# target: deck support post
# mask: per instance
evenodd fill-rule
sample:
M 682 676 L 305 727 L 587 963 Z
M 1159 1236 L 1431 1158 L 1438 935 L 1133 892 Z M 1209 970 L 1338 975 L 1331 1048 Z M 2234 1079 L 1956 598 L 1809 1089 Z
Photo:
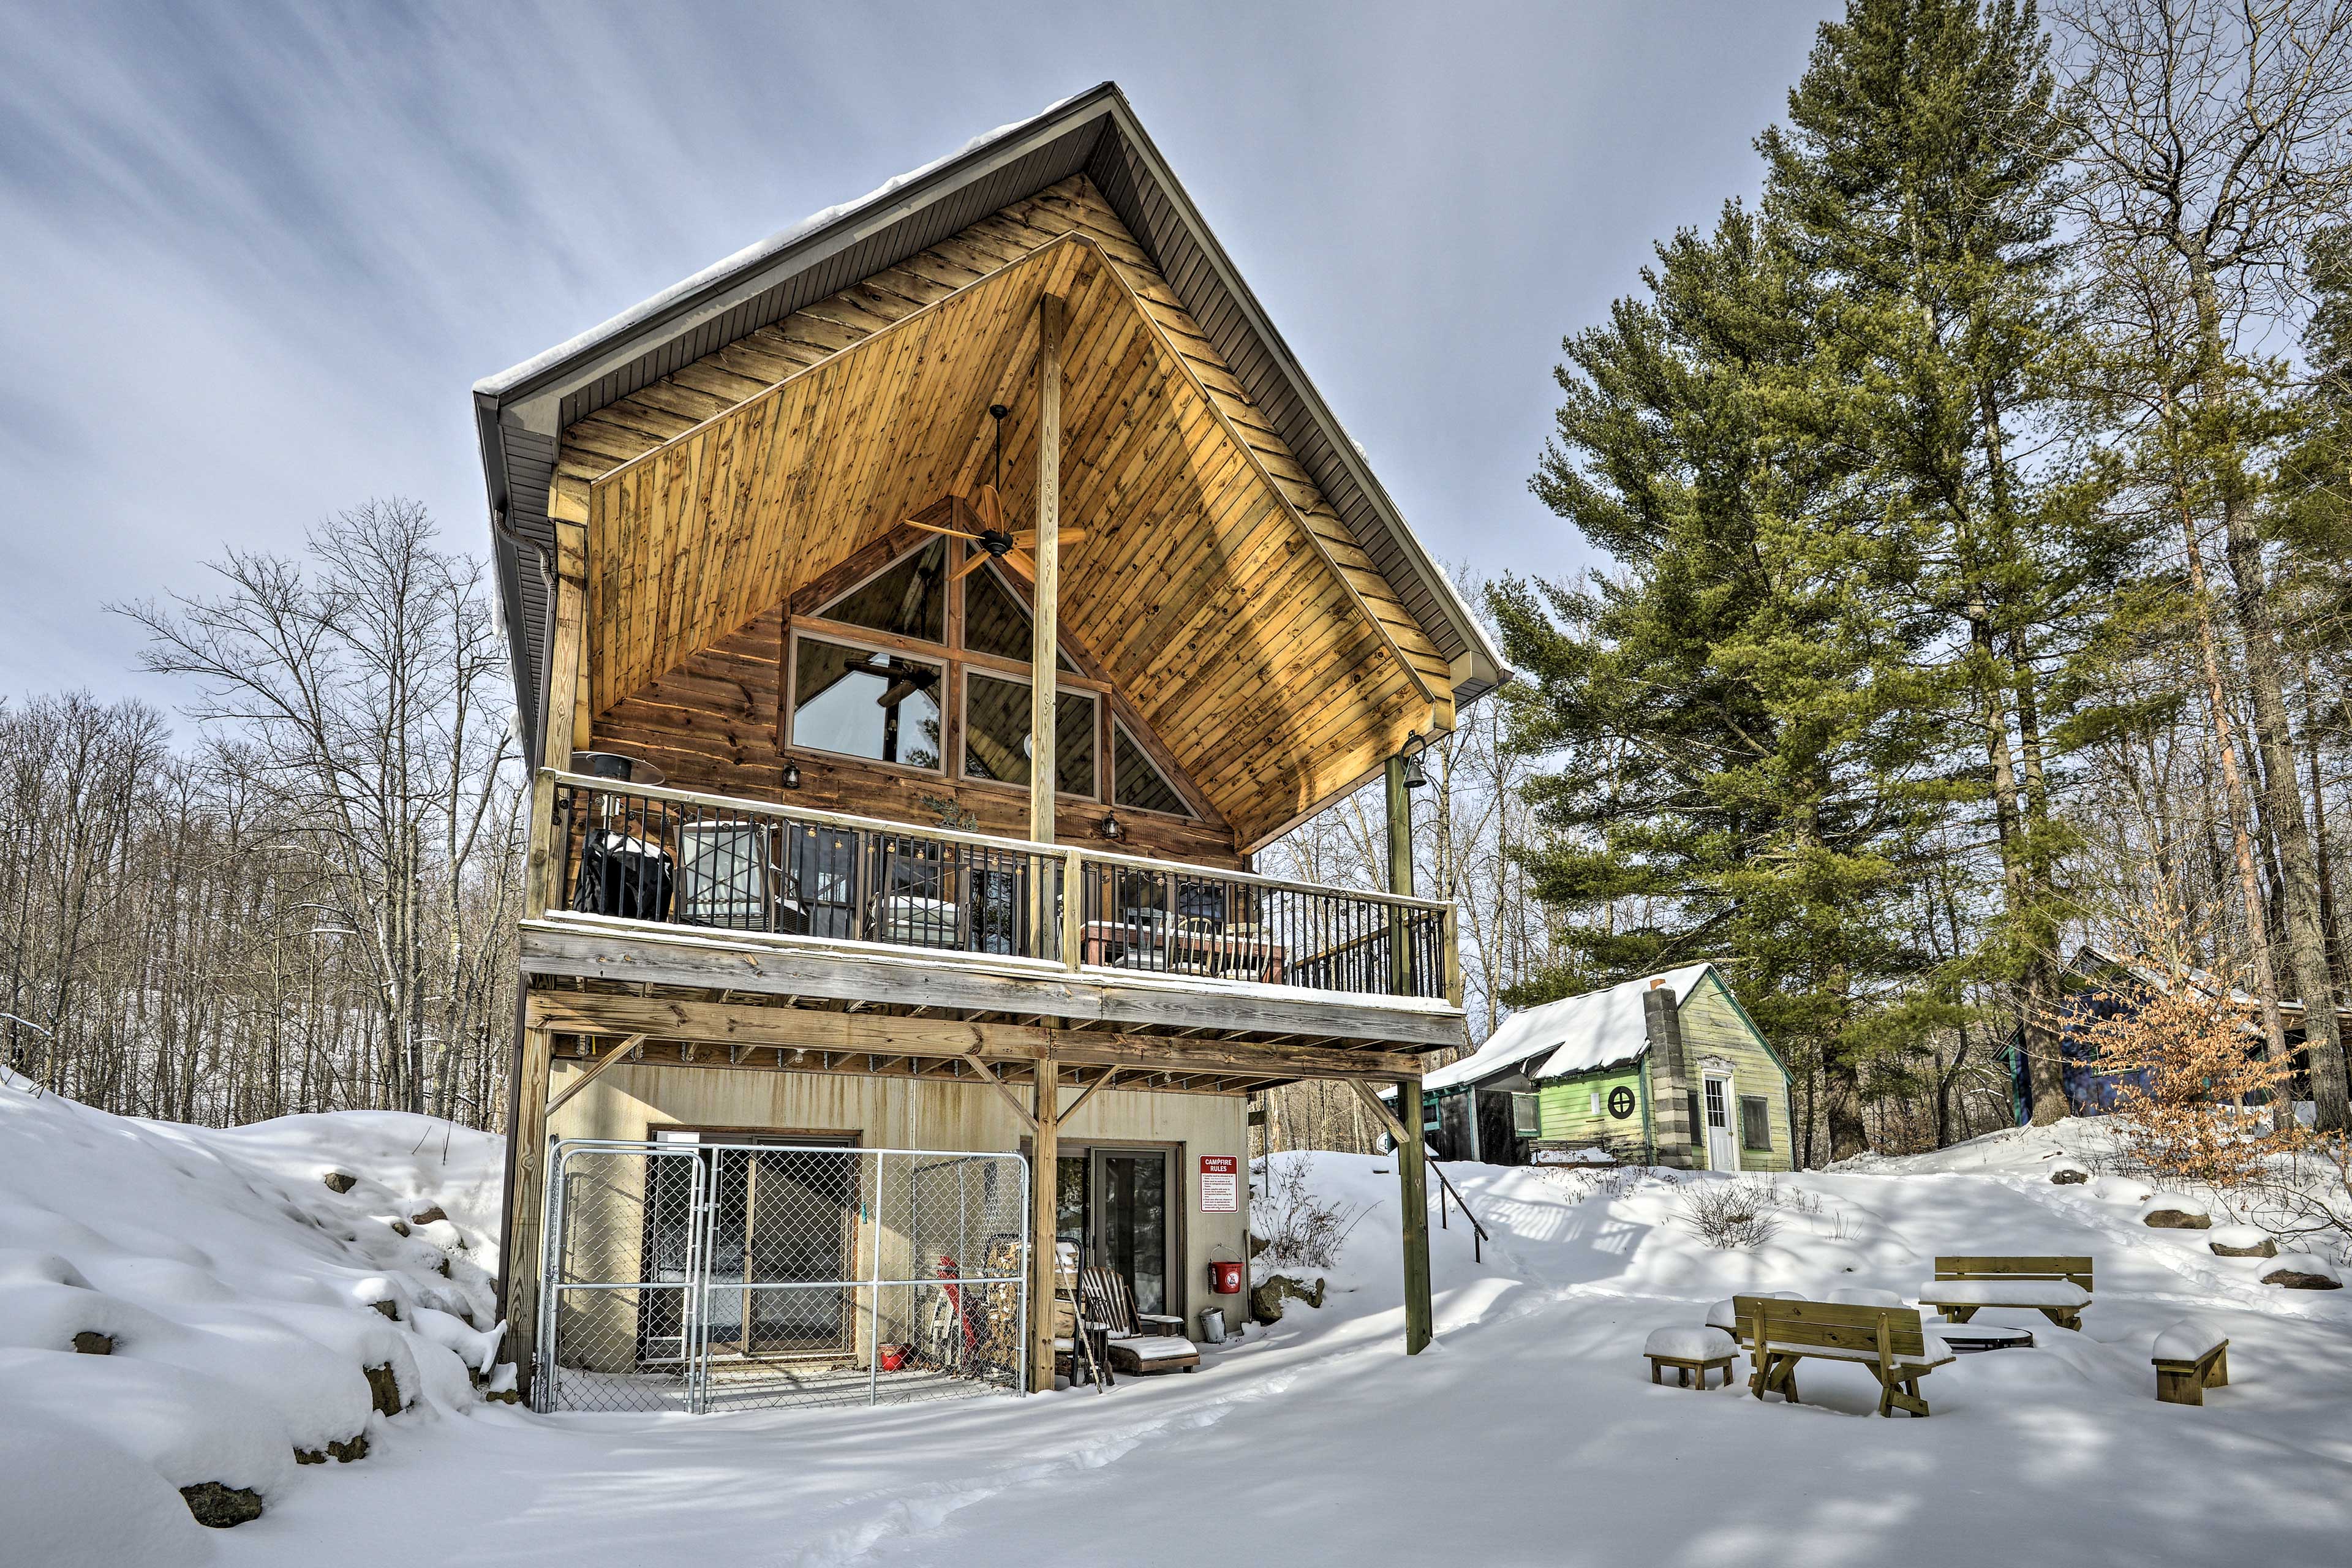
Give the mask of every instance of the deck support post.
M 1428 1248 L 1426 1173 L 1420 1079 L 1411 1078 L 1398 1081 L 1397 1119 L 1407 1136 L 1398 1145 L 1397 1161 L 1401 1199 L 1406 1352 L 1417 1355 L 1433 1338 L 1431 1268 Z
M 504 1353 L 515 1364 L 522 1391 L 529 1397 L 536 1349 L 541 1258 L 541 1220 L 546 1184 L 547 1104 L 554 1031 L 544 1027 L 526 1026 L 515 1070 L 518 1076 L 517 1120 L 509 1131 L 512 1152 L 512 1184 L 508 1195 L 502 1251 L 508 1330 Z
M 1055 1312 L 1054 1288 L 1058 1198 L 1058 1085 L 1056 1065 L 1049 1057 L 1035 1063 L 1034 1078 L 1031 1239 L 1031 1268 L 1029 1288 L 1028 1369 L 1030 1392 L 1051 1392 L 1055 1387 L 1054 1340 Z

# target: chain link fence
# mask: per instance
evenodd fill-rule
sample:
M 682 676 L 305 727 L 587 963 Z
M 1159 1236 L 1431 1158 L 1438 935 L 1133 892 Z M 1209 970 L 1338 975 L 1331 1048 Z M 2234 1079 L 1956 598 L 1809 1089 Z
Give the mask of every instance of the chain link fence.
M 539 1410 L 709 1411 L 910 1402 L 1024 1387 L 1030 1171 L 1019 1154 L 751 1142 L 569 1141 L 556 1145 L 550 1189 L 534 1404 Z

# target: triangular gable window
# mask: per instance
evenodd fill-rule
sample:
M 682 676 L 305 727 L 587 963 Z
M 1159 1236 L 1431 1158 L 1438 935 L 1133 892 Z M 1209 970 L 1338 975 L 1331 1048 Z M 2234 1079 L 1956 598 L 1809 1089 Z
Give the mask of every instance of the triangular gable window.
M 1027 606 L 998 579 L 993 565 L 964 578 L 965 598 L 964 647 L 1026 664 L 1034 653 L 1034 630 Z M 1070 673 L 1081 673 L 1066 653 L 1058 653 L 1058 668 Z
M 1114 721 L 1115 805 L 1190 817 L 1193 815 L 1182 798 L 1123 724 Z
M 936 538 L 817 611 L 819 616 L 840 623 L 933 643 L 945 643 L 945 609 L 946 540 Z

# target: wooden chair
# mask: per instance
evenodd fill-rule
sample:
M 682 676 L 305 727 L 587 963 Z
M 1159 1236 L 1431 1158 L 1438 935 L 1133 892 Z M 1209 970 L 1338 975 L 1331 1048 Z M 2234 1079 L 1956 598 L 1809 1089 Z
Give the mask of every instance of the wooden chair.
M 2060 1328 L 2080 1331 L 2080 1313 L 2091 1304 L 2094 1260 L 2087 1257 L 1990 1256 L 1986 1257 L 1937 1257 L 1935 1260 L 1935 1279 L 1919 1292 L 1920 1304 L 1938 1308 L 1950 1321 L 1964 1323 L 1985 1306 L 2037 1310 Z
M 1923 1418 L 1931 1413 L 1918 1388 L 1923 1376 L 1955 1358 L 1940 1342 L 1927 1338 L 1916 1310 L 1743 1296 L 1735 1298 L 1737 1314 L 1752 1360 L 1751 1392 L 1760 1400 L 1767 1392 L 1780 1392 L 1790 1404 L 1800 1403 L 1794 1374 L 1797 1363 L 1808 1356 L 1859 1363 L 1873 1372 L 1881 1386 L 1878 1414 L 1890 1416 L 1897 1407 Z
M 1181 1334 L 1181 1320 L 1163 1314 L 1137 1314 L 1127 1279 L 1116 1270 L 1097 1266 L 1081 1271 L 1080 1296 L 1087 1321 L 1107 1331 L 1109 1364 L 1114 1372 L 1138 1375 L 1198 1369 L 1199 1351 Z

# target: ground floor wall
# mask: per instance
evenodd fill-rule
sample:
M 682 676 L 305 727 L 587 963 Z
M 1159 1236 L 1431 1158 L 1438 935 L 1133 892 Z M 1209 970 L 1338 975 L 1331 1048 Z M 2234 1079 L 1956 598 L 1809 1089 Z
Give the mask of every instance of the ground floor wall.
M 845 1135 L 861 1148 L 1028 1153 L 1028 1132 L 1002 1096 L 986 1085 L 829 1074 L 618 1065 L 599 1075 L 551 1119 L 550 1141 L 582 1139 L 653 1140 L 672 1130 L 697 1129 L 719 1142 L 728 1134 L 807 1134 L 813 1142 Z M 1233 1318 L 1239 1300 L 1211 1294 L 1209 1263 L 1246 1258 L 1247 1164 L 1246 1100 L 1241 1096 L 1131 1092 L 1112 1088 L 1093 1094 L 1060 1125 L 1060 1147 L 1066 1161 L 1090 1148 L 1165 1151 L 1170 1263 L 1165 1308 L 1196 1329 L 1201 1308 L 1220 1303 Z M 841 1245 L 859 1274 L 878 1267 L 884 1279 L 920 1268 L 885 1203 L 860 1204 Z M 616 1279 L 633 1279 L 645 1261 L 620 1225 L 593 1265 Z M 1202 1160 L 1230 1161 L 1235 1180 L 1233 1209 L 1203 1207 Z M 998 1268 L 1006 1247 L 1018 1247 L 1015 1235 L 978 1237 L 964 1267 Z M 582 1068 L 555 1063 L 550 1097 L 561 1096 Z M 866 1328 L 845 1330 L 856 1357 L 870 1354 Z M 877 1331 L 887 1345 L 914 1331 L 886 1321 Z M 635 1339 L 617 1324 L 600 1339 L 618 1346 Z M 632 1195 L 605 1193 L 597 1201 L 625 1208 Z M 605 1310 L 630 1311 L 632 1303 L 616 1299 Z M 1076 1098 L 1076 1089 L 1064 1088 L 1064 1104 Z

